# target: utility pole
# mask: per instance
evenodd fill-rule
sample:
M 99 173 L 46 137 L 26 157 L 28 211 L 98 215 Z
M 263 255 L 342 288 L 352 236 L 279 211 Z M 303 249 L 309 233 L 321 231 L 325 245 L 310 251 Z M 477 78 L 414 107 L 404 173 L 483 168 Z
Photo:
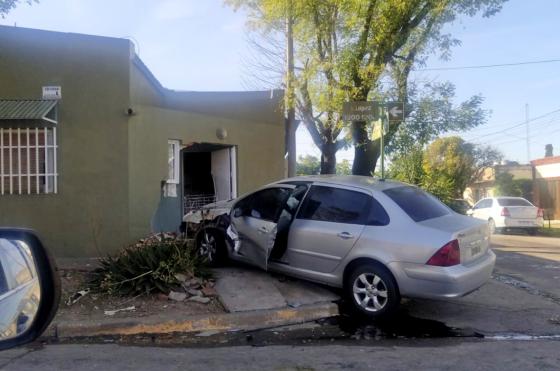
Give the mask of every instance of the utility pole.
M 528 103 L 526 103 L 525 108 L 525 113 L 526 133 L 526 141 L 527 159 L 527 163 L 530 163 L 531 159 L 530 148 L 530 139 L 529 120 L 529 107 Z
M 297 124 L 295 118 L 295 98 L 293 82 L 294 74 L 294 61 L 293 38 L 293 23 L 292 0 L 287 0 L 286 33 L 287 42 L 286 49 L 286 93 L 285 102 L 287 106 L 286 137 L 286 152 L 288 160 L 288 177 L 292 177 L 295 176 L 296 170 L 296 136 Z

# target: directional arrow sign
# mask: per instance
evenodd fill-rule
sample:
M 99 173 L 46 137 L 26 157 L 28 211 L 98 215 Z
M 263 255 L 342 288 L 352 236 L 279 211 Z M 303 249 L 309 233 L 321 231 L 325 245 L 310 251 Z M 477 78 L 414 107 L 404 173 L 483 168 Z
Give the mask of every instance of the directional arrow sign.
M 405 114 L 404 102 L 390 102 L 388 103 L 387 104 L 387 108 L 389 121 L 400 121 L 404 120 Z

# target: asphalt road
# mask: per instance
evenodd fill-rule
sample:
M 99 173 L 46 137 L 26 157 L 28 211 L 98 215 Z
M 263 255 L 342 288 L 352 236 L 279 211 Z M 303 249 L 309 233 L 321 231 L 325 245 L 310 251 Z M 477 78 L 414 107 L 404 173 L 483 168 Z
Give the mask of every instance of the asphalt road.
M 495 369 L 558 370 L 560 362 L 560 239 L 536 237 L 499 235 L 492 238 L 493 247 L 498 257 L 494 278 L 479 290 L 464 298 L 444 300 L 406 300 L 395 320 L 390 323 L 354 323 L 351 318 L 341 317 L 332 321 L 250 333 L 239 333 L 201 337 L 181 336 L 122 339 L 89 339 L 88 343 L 70 344 L 36 343 L 31 346 L 0 353 L 0 369 L 13 370 L 39 369 L 44 370 L 96 370 L 209 369 L 248 370 L 257 369 L 294 370 L 335 369 L 378 369 L 407 370 L 413 368 L 428 369 L 479 370 Z

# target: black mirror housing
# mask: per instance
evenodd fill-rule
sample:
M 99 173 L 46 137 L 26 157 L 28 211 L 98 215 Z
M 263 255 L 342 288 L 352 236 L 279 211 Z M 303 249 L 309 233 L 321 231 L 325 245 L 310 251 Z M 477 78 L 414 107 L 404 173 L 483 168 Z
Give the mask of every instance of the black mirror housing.
M 20 292 L 22 287 L 30 287 L 31 283 L 38 282 L 38 303 L 34 309 L 33 317 L 26 326 L 19 327 L 19 318 L 29 318 L 22 309 L 18 317 L 16 333 L 11 337 L 9 333 L 14 326 L 7 330 L 3 328 L 4 333 L 0 333 L 0 350 L 8 349 L 31 342 L 41 335 L 51 322 L 58 308 L 61 293 L 60 280 L 54 259 L 34 232 L 26 229 L 0 228 L 0 241 L 3 245 L 1 250 L 5 255 L 0 255 L 0 259 L 4 259 L 4 264 L 1 273 L 4 280 L 4 294 L 0 296 L 0 308 L 5 300 L 6 306 L 13 305 L 18 298 L 14 299 L 15 295 L 11 295 L 12 292 Z M 25 260 L 28 266 L 31 279 L 23 284 L 19 283 L 17 288 L 11 288 L 8 284 L 13 277 L 7 274 L 5 267 L 12 261 L 11 257 Z M 1 311 L 0 316 L 5 316 L 9 319 L 10 314 L 18 313 L 19 309 L 14 311 L 14 307 L 10 306 L 11 311 Z M 37 299 L 34 290 L 31 299 Z

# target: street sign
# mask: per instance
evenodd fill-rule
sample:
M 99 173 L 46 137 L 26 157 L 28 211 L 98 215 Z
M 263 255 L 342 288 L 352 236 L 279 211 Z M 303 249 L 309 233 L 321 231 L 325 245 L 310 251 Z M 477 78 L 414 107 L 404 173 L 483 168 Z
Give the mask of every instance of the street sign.
M 387 108 L 388 116 L 389 121 L 403 121 L 405 117 L 405 110 L 404 103 L 402 102 L 390 102 L 386 104 Z
M 353 102 L 345 102 L 343 106 L 343 121 L 373 121 L 379 119 L 379 102 L 371 101 L 355 101 Z
M 57 100 L 62 98 L 61 91 L 61 86 L 43 86 L 42 89 L 42 99 L 49 100 Z

